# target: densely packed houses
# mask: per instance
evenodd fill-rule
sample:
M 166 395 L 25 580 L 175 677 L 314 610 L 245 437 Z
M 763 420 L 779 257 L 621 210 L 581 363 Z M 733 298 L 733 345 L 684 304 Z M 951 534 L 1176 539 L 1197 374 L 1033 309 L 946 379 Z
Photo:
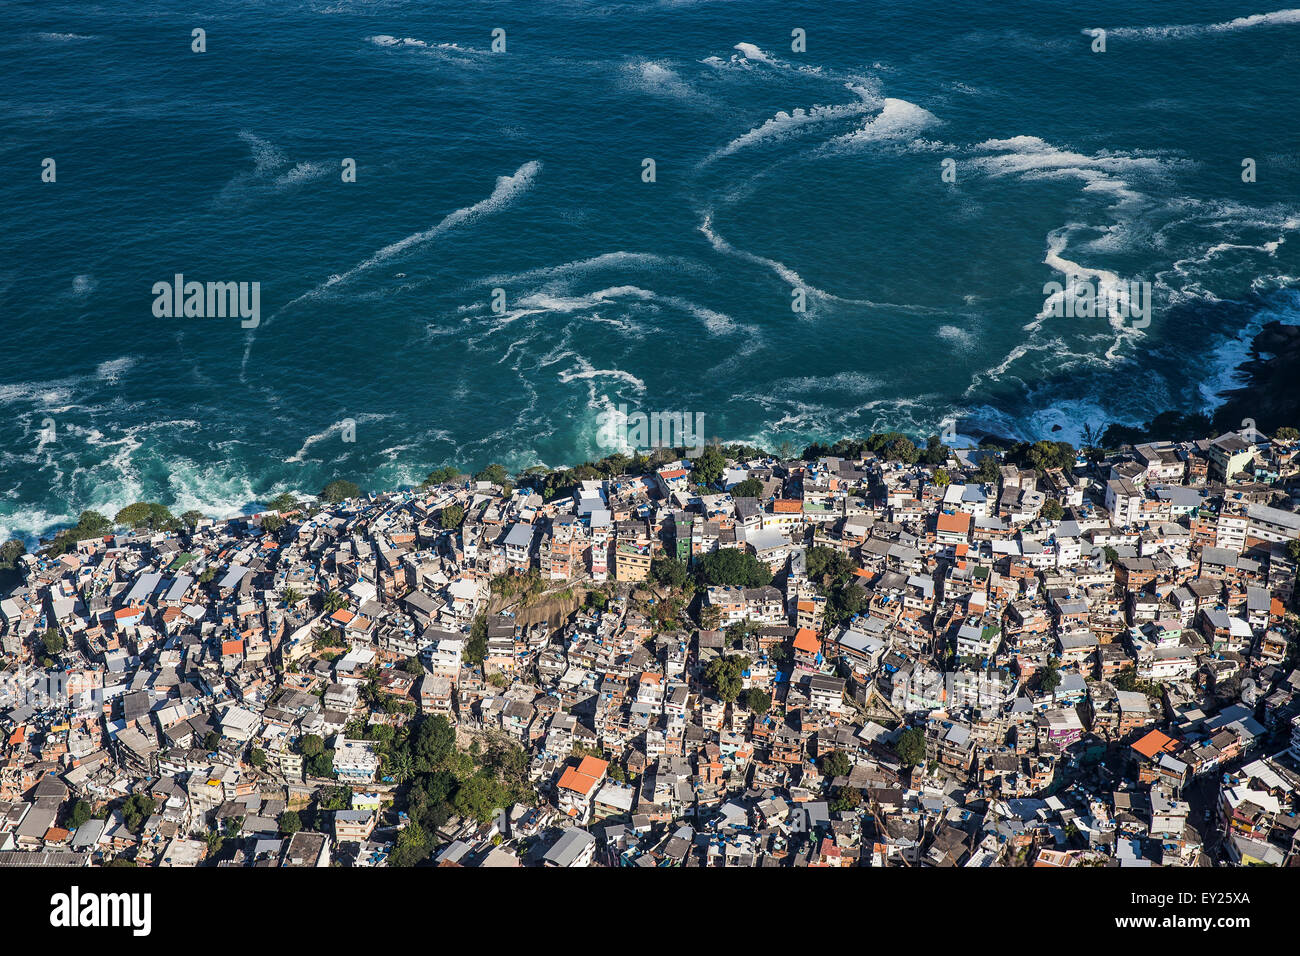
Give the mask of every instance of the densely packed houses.
M 1300 860 L 1300 685 L 1293 604 L 1300 541 L 1295 440 L 1247 432 L 1084 455 L 1057 444 L 1039 462 L 989 449 L 909 453 L 910 442 L 793 458 L 733 456 L 703 483 L 698 462 L 656 456 L 647 473 L 576 480 L 565 488 L 457 478 L 410 490 L 158 531 L 118 531 L 18 559 L 21 582 L 0 604 L 4 669 L 0 674 L 0 863 L 300 866 L 390 866 L 412 823 L 410 766 L 385 743 L 428 725 L 453 728 L 456 752 L 471 763 L 492 746 L 517 752 L 524 787 L 457 804 L 412 858 L 446 866 L 1089 866 L 1288 865 Z

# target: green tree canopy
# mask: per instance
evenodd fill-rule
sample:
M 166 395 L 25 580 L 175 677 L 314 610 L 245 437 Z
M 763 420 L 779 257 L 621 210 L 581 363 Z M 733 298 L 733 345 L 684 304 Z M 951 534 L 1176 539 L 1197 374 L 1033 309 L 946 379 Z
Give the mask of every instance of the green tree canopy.
M 651 575 L 656 582 L 662 585 L 672 587 L 683 587 L 690 576 L 685 564 L 677 558 L 668 556 L 660 556 L 653 559 L 651 569 Z
M 726 460 L 721 450 L 715 446 L 707 446 L 698 458 L 694 460 L 691 473 L 692 481 L 697 484 L 707 486 L 712 486 L 721 480 L 726 466 Z
M 905 730 L 900 736 L 897 747 L 897 752 L 900 759 L 905 766 L 912 767 L 921 764 L 924 760 L 926 755 L 925 736 L 923 731 L 919 728 L 912 727 Z
M 760 479 L 750 477 L 738 483 L 731 488 L 729 493 L 735 498 L 745 497 L 748 498 L 756 498 L 762 496 L 764 488 L 764 484 Z
M 770 569 L 750 553 L 734 548 L 723 548 L 703 556 L 697 563 L 698 573 L 702 584 L 706 586 L 736 586 L 752 588 L 764 586 L 771 583 L 772 574 Z
M 704 681 L 713 688 L 721 700 L 728 703 L 736 701 L 743 688 L 743 674 L 751 665 L 750 659 L 742 654 L 713 658 L 704 671 Z
M 464 507 L 458 504 L 452 504 L 443 508 L 439 517 L 441 527 L 446 530 L 455 530 L 460 528 L 464 521 L 465 517 L 465 511 Z
M 360 497 L 362 493 L 360 486 L 353 482 L 341 479 L 337 479 L 328 483 L 322 491 L 319 497 L 330 504 L 336 504 L 348 499 Z

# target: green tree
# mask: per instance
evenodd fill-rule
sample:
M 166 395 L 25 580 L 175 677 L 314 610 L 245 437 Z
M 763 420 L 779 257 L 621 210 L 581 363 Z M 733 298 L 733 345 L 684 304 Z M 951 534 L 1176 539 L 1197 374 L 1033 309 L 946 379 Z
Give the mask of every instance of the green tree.
M 748 478 L 733 486 L 729 492 L 733 498 L 756 498 L 762 496 L 764 488 L 764 484 L 760 479 L 754 478 Z
M 412 821 L 401 830 L 388 861 L 390 866 L 402 868 L 412 867 L 427 859 L 432 849 L 431 841 L 426 831 L 418 822 Z
M 723 548 L 703 556 L 697 563 L 698 573 L 701 583 L 706 586 L 721 585 L 754 588 L 771 584 L 772 576 L 771 569 L 750 553 L 734 548 Z
M 190 530 L 194 530 L 200 521 L 205 517 L 202 512 L 195 510 L 188 510 L 181 515 L 181 520 Z
M 1276 429 L 1274 436 L 1275 439 L 1285 442 L 1295 441 L 1300 438 L 1300 430 L 1291 426 L 1283 426 Z
M 466 643 L 464 654 L 466 662 L 472 666 L 477 666 L 483 663 L 487 654 L 487 617 L 485 612 L 478 615 L 471 626 L 470 638 Z
M 423 482 L 427 486 L 434 486 L 455 481 L 460 477 L 460 473 L 458 469 L 452 466 L 445 466 L 432 470 Z
M 1042 517 L 1050 521 L 1060 521 L 1064 516 L 1064 510 L 1058 500 L 1054 498 L 1048 498 L 1041 510 Z
M 1045 693 L 1052 693 L 1060 684 L 1062 679 L 1057 662 L 1050 658 L 1045 667 L 1035 675 L 1035 682 L 1039 690 Z
M 658 583 L 665 586 L 679 588 L 685 585 L 689 577 L 689 573 L 685 563 L 674 557 L 660 556 L 653 559 L 651 567 L 651 576 Z
M 221 739 L 221 734 L 216 731 L 210 731 L 205 734 L 204 741 L 204 746 L 207 751 L 215 751 L 219 748 Z
M 128 797 L 121 807 L 124 823 L 131 832 L 138 834 L 150 815 L 154 813 L 156 808 L 153 798 L 143 793 L 135 793 Z
M 298 745 L 299 753 L 307 757 L 314 757 L 323 753 L 325 748 L 323 739 L 319 735 L 313 734 L 307 734 L 299 738 Z
M 268 510 L 272 510 L 280 513 L 286 513 L 299 510 L 302 506 L 294 494 L 287 492 L 282 492 L 273 497 L 267 504 Z
M 736 701 L 743 688 L 743 674 L 751 665 L 750 659 L 742 654 L 714 658 L 707 666 L 704 673 L 704 681 L 713 687 L 720 700 L 728 703 Z
M 832 777 L 848 776 L 852 768 L 852 764 L 847 755 L 841 751 L 835 750 L 822 757 L 821 766 L 823 774 Z
M 83 825 L 94 815 L 91 806 L 84 799 L 78 799 L 74 804 L 70 813 L 69 819 L 70 827 L 75 830 Z
M 266 514 L 262 516 L 260 523 L 262 528 L 269 533 L 276 534 L 283 529 L 286 523 L 284 518 L 277 514 Z
M 858 789 L 848 786 L 844 786 L 839 788 L 834 799 L 827 808 L 833 812 L 850 812 L 858 809 L 862 802 L 862 794 Z
M 749 688 L 744 693 L 744 707 L 759 717 L 770 711 L 772 702 L 770 694 L 758 688 Z
M 441 527 L 446 530 L 455 530 L 460 528 L 464 521 L 465 517 L 465 511 L 464 507 L 458 504 L 452 504 L 442 509 L 439 518 Z
M 11 570 L 15 568 L 20 557 L 26 553 L 26 546 L 21 540 L 11 539 L 0 546 L 0 570 Z
M 250 765 L 260 769 L 265 767 L 267 760 L 265 752 L 258 748 L 254 748 L 250 751 L 249 760 Z
M 699 457 L 695 459 L 692 468 L 692 480 L 695 484 L 707 487 L 714 485 L 721 480 L 726 466 L 726 460 L 720 449 L 715 446 L 707 446 Z
M 64 638 L 57 627 L 51 626 L 47 628 L 42 637 L 42 644 L 47 655 L 51 657 L 56 657 L 62 654 L 67 646 Z
M 297 811 L 291 810 L 286 810 L 280 813 L 277 821 L 280 834 L 285 837 L 289 837 L 298 832 L 302 829 L 302 822 L 300 816 Z
M 328 483 L 321 492 L 319 497 L 327 503 L 336 504 L 349 499 L 360 497 L 362 493 L 361 489 L 356 483 L 341 479 L 337 479 Z
M 951 482 L 951 476 L 946 468 L 941 467 L 936 469 L 935 476 L 935 483 L 940 487 L 947 487 Z
M 904 766 L 913 767 L 922 763 L 926 755 L 925 737 L 923 731 L 919 728 L 912 727 L 905 730 L 900 736 L 897 747 L 897 753 Z
M 324 613 L 328 616 L 348 606 L 348 597 L 342 592 L 332 590 L 327 592 L 323 599 L 323 607 Z
M 179 527 L 179 522 L 164 505 L 156 503 L 137 502 L 120 510 L 115 517 L 115 524 L 132 528 L 146 528 L 150 530 L 171 530 Z
M 492 463 L 472 477 L 476 481 L 485 481 L 503 487 L 508 484 L 509 479 L 509 475 L 503 465 Z

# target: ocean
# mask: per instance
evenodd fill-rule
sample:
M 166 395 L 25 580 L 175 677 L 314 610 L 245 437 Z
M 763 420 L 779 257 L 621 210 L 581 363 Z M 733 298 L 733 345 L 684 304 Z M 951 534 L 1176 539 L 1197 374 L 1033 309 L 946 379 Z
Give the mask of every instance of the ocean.
M 435 466 L 556 466 L 601 456 L 600 415 L 612 407 L 700 414 L 708 436 L 777 448 L 895 428 L 923 439 L 950 421 L 958 434 L 1078 440 L 1085 425 L 1138 424 L 1166 409 L 1214 410 L 1265 321 L 1298 321 L 1300 12 L 1246 2 L 1113 3 L 700 0 L 412 2 L 357 0 L 135 4 L 10 0 L 0 10 L 0 210 L 0 304 L 0 538 L 46 535 L 89 507 L 109 514 L 137 499 L 223 516 L 251 510 L 283 489 L 311 493 L 340 476 L 374 491 L 418 482 Z M 186 281 L 259 284 L 257 328 L 229 315 L 157 315 L 155 288 L 181 274 Z M 1057 314 L 1045 285 L 1072 275 L 1101 289 L 1150 289 L 1146 322 L 1112 312 Z

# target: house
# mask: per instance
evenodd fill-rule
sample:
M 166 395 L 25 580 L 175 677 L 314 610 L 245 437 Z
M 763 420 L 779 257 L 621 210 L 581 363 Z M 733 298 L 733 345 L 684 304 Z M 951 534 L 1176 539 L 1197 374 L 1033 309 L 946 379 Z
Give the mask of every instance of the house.
M 587 831 L 578 827 L 572 827 L 565 830 L 558 840 L 548 849 L 542 860 L 546 866 L 565 868 L 587 867 L 593 859 L 596 843 L 594 836 Z

